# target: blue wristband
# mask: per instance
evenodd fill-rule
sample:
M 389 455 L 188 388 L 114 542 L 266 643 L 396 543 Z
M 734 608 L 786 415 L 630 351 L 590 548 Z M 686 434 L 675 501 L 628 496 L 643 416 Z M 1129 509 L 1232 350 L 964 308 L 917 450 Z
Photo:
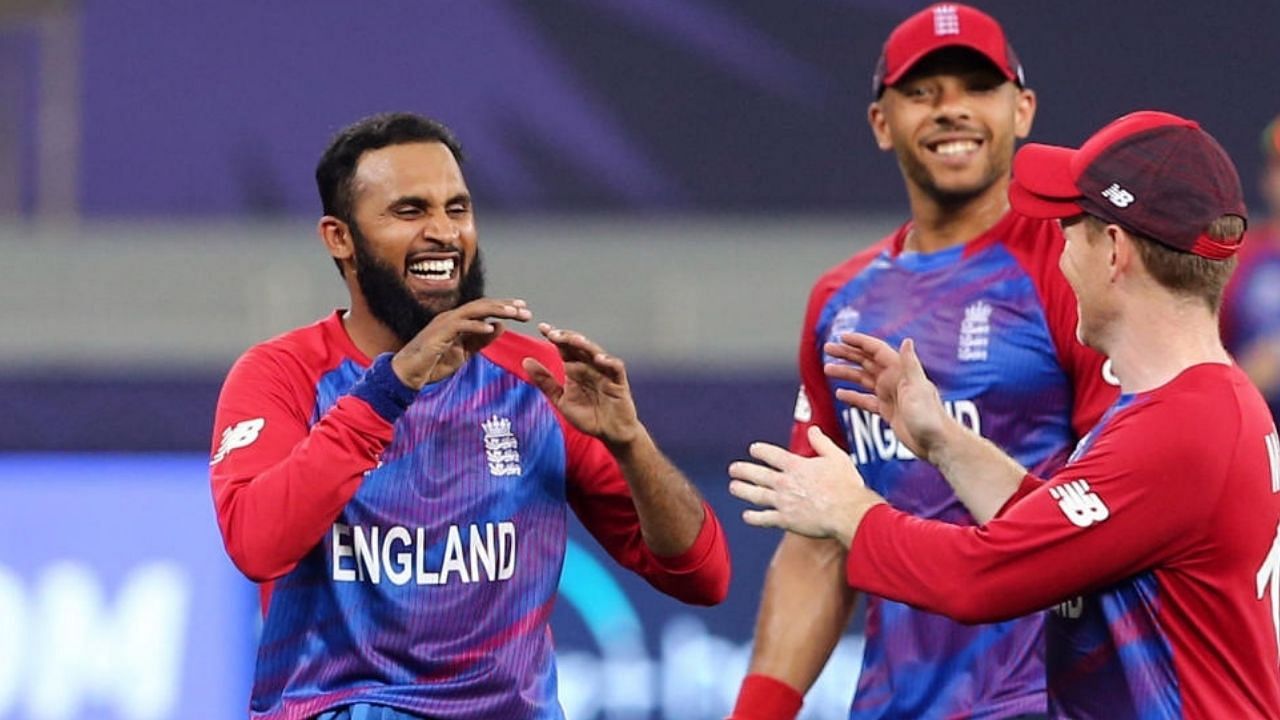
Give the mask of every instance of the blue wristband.
M 418 395 L 418 391 L 405 385 L 394 372 L 391 365 L 393 353 L 387 352 L 378 356 L 374 362 L 352 389 L 350 394 L 364 400 L 381 416 L 389 422 L 394 423 L 405 411 Z

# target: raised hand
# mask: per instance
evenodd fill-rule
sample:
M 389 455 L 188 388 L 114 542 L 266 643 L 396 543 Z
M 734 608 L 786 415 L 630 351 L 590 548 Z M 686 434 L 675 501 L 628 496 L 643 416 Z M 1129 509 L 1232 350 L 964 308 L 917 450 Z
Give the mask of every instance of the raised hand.
M 729 465 L 730 493 L 762 509 L 743 511 L 743 519 L 747 524 L 759 527 L 776 527 L 813 538 L 834 538 L 847 548 L 867 509 L 885 500 L 868 488 L 846 452 L 815 426 L 809 429 L 808 438 L 817 455 L 813 457 L 804 457 L 768 443 L 753 443 L 748 451 L 758 462 L 738 461 Z
M 951 421 L 942 404 L 937 388 L 926 376 L 911 339 L 904 340 L 898 351 L 882 340 L 862 333 L 848 333 L 841 337 L 842 343 L 826 343 L 823 350 L 829 355 L 850 363 L 829 363 L 823 368 L 826 375 L 834 379 L 849 381 L 866 388 L 871 392 L 861 392 L 845 389 L 836 390 L 837 399 L 858 408 L 881 415 L 890 425 L 896 437 L 918 456 L 927 460 L 930 452 L 940 442 L 947 424 Z
M 636 411 L 623 361 L 606 353 L 603 348 L 580 333 L 556 328 L 546 323 L 539 323 L 538 330 L 557 347 L 565 367 L 566 381 L 562 386 L 550 371 L 534 358 L 524 358 L 523 366 L 533 382 L 576 428 L 615 447 L 629 444 L 644 433 Z
M 503 332 L 502 319 L 527 321 L 533 317 L 524 300 L 481 298 L 439 314 L 392 358 L 392 368 L 403 383 L 416 389 L 451 376 L 472 355 L 486 346 Z

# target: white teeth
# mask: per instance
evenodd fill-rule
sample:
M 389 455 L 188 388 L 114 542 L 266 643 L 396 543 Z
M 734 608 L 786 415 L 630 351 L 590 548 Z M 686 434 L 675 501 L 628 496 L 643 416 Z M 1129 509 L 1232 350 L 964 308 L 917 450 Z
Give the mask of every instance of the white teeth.
M 935 147 L 935 152 L 941 155 L 958 155 L 975 151 L 978 147 L 978 142 L 970 140 L 957 140 L 942 143 Z
M 414 275 L 433 280 L 446 280 L 452 276 L 455 266 L 454 258 L 435 260 L 425 260 L 417 262 L 409 266 L 409 271 Z

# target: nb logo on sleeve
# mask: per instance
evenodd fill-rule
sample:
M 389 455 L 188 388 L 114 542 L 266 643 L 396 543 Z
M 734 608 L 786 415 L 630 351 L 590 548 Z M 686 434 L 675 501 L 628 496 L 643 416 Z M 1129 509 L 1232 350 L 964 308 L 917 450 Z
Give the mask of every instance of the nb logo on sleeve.
M 1077 527 L 1085 528 L 1105 520 L 1110 516 L 1109 509 L 1098 495 L 1090 490 L 1088 482 L 1082 478 L 1066 484 L 1049 488 L 1049 493 L 1058 503 L 1060 508 L 1069 521 Z
M 243 421 L 226 429 L 221 436 L 220 445 L 210 462 L 211 466 L 221 462 L 231 451 L 248 446 L 257 440 L 261 431 L 265 425 L 265 418 L 257 418 Z

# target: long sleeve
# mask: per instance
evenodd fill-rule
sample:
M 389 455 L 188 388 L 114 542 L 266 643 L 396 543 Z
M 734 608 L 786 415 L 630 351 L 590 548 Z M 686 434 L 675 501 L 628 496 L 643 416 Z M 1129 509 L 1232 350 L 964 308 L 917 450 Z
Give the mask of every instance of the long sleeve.
M 1070 465 L 1039 488 L 1024 479 L 1022 498 L 1006 507 L 1002 515 L 979 529 L 917 519 L 882 505 L 870 511 L 857 531 L 847 563 L 847 578 L 853 586 L 971 623 L 997 621 L 1040 610 L 1073 595 L 1088 592 L 1134 574 L 1182 551 L 1190 529 L 1205 522 L 1216 497 L 1206 497 L 1196 481 L 1212 474 L 1209 462 L 1180 446 L 1176 434 L 1140 433 L 1124 420 L 1117 420 L 1080 462 Z
M 300 369 L 260 347 L 246 354 L 232 369 L 222 389 L 216 414 L 211 479 L 220 530 L 229 556 L 246 577 L 260 582 L 286 575 L 322 538 L 392 439 L 392 419 L 380 414 L 366 398 L 393 395 L 366 376 L 366 387 L 340 399 L 315 425 L 308 425 L 315 402 L 314 386 Z M 394 398 L 374 400 L 388 414 L 396 414 Z
M 726 597 L 730 576 L 730 558 L 723 530 L 712 508 L 704 500 L 702 525 L 692 545 L 678 556 L 665 557 L 654 554 L 643 540 L 639 519 L 629 488 L 618 464 L 599 441 L 574 430 L 565 423 L 569 462 L 568 502 L 587 530 L 618 563 L 638 574 L 660 591 L 687 603 L 705 605 L 717 604 Z

